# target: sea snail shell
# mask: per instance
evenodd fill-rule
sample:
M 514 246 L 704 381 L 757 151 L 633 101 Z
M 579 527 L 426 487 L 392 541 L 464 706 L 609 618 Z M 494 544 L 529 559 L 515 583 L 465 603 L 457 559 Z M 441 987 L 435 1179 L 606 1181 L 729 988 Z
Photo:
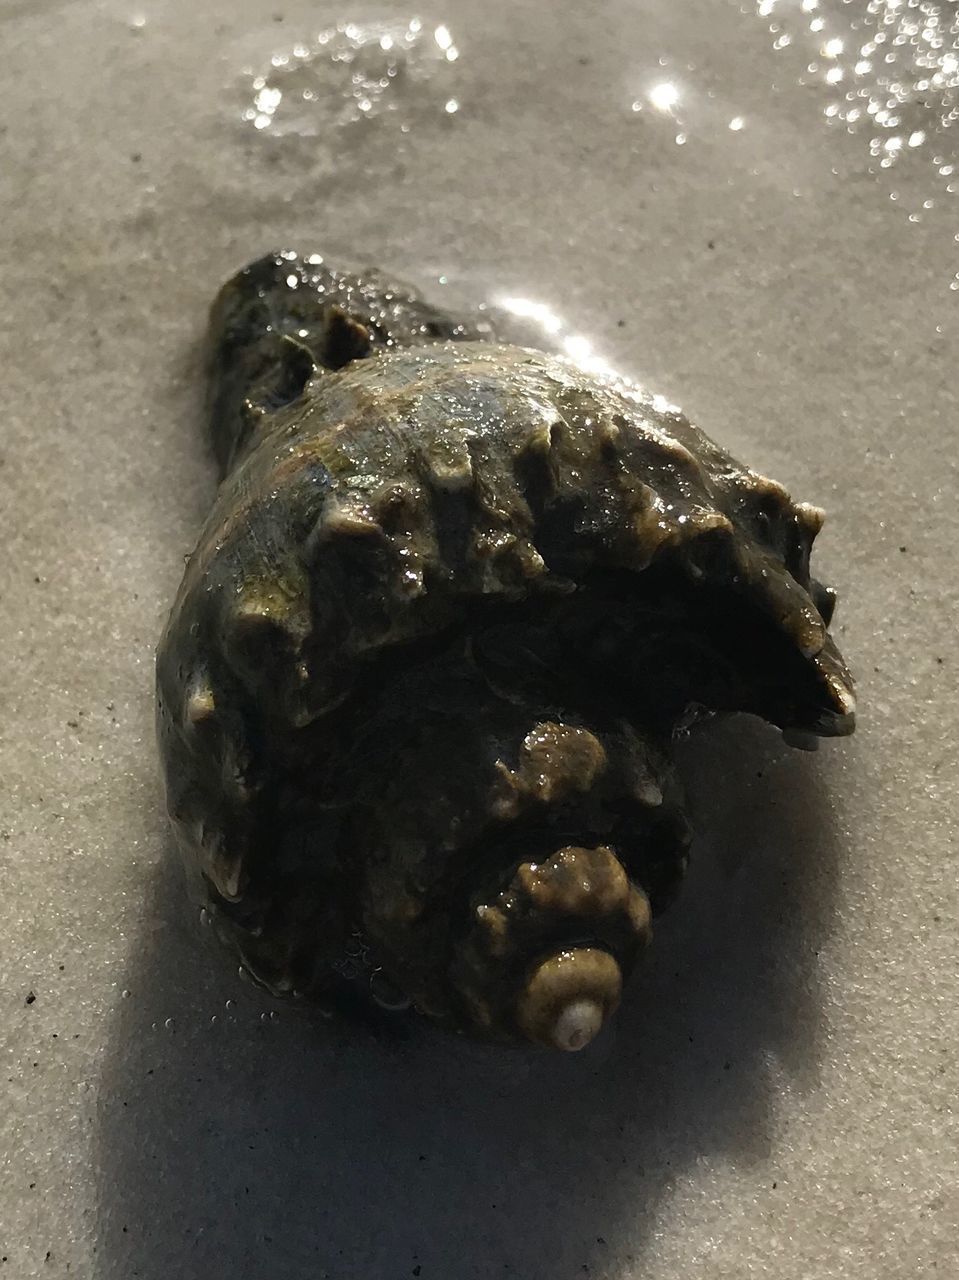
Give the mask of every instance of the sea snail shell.
M 669 748 L 676 729 L 704 712 L 754 712 L 798 740 L 853 731 L 853 683 L 828 631 L 834 595 L 810 576 L 809 555 L 823 515 L 733 459 L 676 410 L 619 380 L 591 375 L 559 358 L 499 342 L 378 276 L 350 276 L 287 252 L 258 261 L 227 284 L 212 309 L 210 418 L 223 483 L 177 595 L 158 653 L 158 728 L 172 822 L 210 913 L 252 974 L 272 990 L 329 998 L 360 989 L 390 1008 L 406 1003 L 451 1028 L 486 1037 L 578 1050 L 591 1040 L 616 1008 L 624 982 L 650 940 L 650 919 L 670 901 L 683 873 L 690 838 Z

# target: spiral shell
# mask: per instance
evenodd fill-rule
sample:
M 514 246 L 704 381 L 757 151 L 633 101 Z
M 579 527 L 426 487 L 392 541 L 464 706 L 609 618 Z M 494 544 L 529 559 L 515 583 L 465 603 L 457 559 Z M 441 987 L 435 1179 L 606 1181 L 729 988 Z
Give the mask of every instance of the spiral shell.
M 361 936 L 371 972 L 439 1022 L 481 1035 L 581 1048 L 615 1008 L 623 982 L 650 938 L 650 917 L 670 900 L 685 866 L 689 834 L 669 753 L 675 729 L 708 712 L 754 712 L 792 736 L 848 734 L 854 725 L 853 683 L 828 631 L 834 596 L 810 576 L 809 557 L 823 514 L 731 458 L 679 412 L 625 382 L 591 375 L 554 356 L 489 340 L 475 327 L 433 311 L 399 286 L 358 280 L 286 253 L 256 264 L 227 286 L 214 310 L 212 415 L 216 450 L 226 476 L 179 591 L 158 655 L 158 725 L 173 824 L 214 915 L 253 973 L 272 989 L 327 995 L 340 989 L 348 940 Z

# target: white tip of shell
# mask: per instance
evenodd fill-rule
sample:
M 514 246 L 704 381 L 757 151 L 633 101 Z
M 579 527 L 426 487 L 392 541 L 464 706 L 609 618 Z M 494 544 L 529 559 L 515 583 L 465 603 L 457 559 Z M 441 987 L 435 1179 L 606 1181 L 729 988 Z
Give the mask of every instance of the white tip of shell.
M 601 1005 L 594 1000 L 582 999 L 571 1002 L 560 1013 L 552 1029 L 551 1038 L 555 1047 L 568 1052 L 574 1052 L 585 1048 L 595 1037 L 603 1026 L 604 1018 Z

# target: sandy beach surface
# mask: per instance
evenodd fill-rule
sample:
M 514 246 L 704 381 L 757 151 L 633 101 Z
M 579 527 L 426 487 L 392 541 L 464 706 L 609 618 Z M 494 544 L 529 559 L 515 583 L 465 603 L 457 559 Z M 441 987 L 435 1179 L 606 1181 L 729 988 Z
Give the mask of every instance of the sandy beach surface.
M 959 719 L 957 447 L 959 263 L 959 28 L 953 4 L 882 0 L 592 0 L 425 0 L 417 7 L 317 0 L 0 0 L 0 1134 L 0 1279 L 155 1280 L 640 1280 L 902 1280 L 959 1274 L 957 874 Z M 153 647 L 216 483 L 203 436 L 201 343 L 208 304 L 224 277 L 263 251 L 286 245 L 386 267 L 456 305 L 489 299 L 544 325 L 575 359 L 607 362 L 669 397 L 731 449 L 829 511 L 817 568 L 841 593 L 835 632 L 860 681 L 857 735 L 803 755 L 755 723 L 710 726 L 683 746 L 683 770 L 699 835 L 686 893 L 659 926 L 654 957 L 609 1032 L 581 1056 L 505 1054 L 413 1028 L 393 1042 L 334 1027 L 253 991 L 204 939 L 169 846 L 153 734 Z

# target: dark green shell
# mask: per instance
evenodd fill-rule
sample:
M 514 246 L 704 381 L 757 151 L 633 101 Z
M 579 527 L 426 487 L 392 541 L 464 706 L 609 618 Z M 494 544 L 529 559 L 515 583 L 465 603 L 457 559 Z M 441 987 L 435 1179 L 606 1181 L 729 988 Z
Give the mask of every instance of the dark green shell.
M 682 872 L 688 836 L 669 760 L 671 733 L 704 712 L 752 711 L 791 733 L 833 735 L 852 731 L 852 681 L 827 630 L 833 596 L 810 577 L 808 557 L 823 515 L 731 458 L 679 412 L 627 384 L 591 375 L 556 356 L 475 339 L 465 326 L 441 342 L 419 328 L 414 346 L 372 342 L 369 308 L 342 308 L 343 296 L 296 340 L 271 320 L 259 354 L 225 341 L 221 300 L 218 350 L 233 374 L 214 393 L 214 424 L 226 476 L 176 599 L 158 654 L 159 728 L 171 812 L 189 864 L 199 871 L 211 907 L 255 974 L 274 988 L 321 992 L 337 986 L 353 944 L 389 984 L 450 1025 L 510 1036 L 523 1033 L 515 994 L 544 955 L 567 943 L 617 956 L 625 974 L 649 928 L 627 886 L 660 909 Z M 565 848 L 566 866 L 591 865 L 598 885 L 614 863 L 627 869 L 617 904 L 592 915 L 585 900 L 558 913 L 521 906 L 529 873 Z M 499 954 L 477 926 L 509 897 Z M 259 387 L 258 398 L 238 398 L 237 386 Z

